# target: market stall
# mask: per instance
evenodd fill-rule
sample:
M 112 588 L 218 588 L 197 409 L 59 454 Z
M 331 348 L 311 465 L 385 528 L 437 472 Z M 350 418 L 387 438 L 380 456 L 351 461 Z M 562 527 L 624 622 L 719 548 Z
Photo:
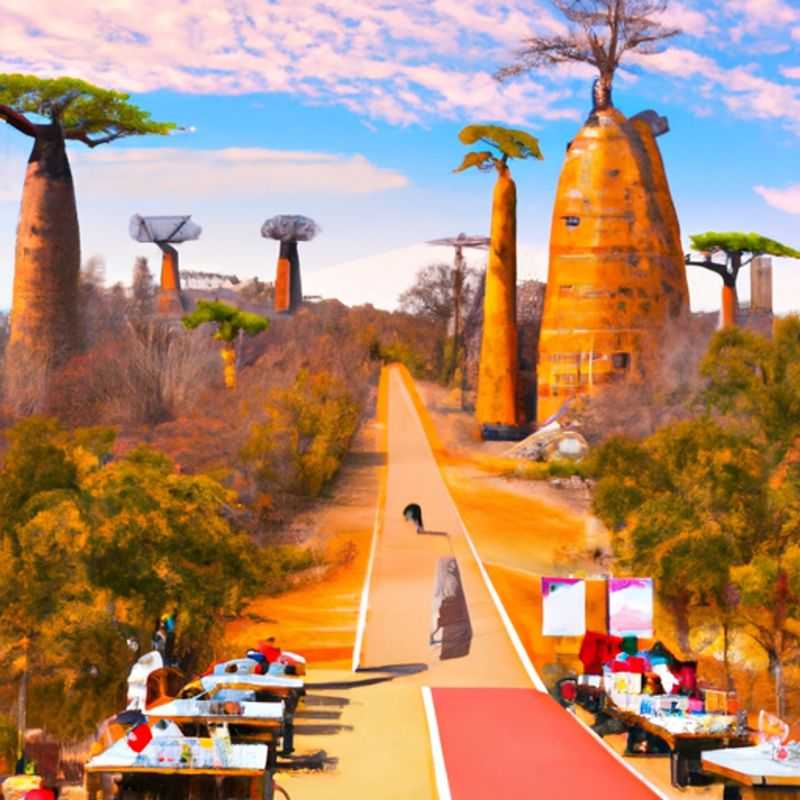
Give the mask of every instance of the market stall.
M 239 691 L 227 693 L 223 699 L 209 700 L 177 699 L 149 710 L 146 714 L 149 720 L 164 720 L 175 722 L 186 735 L 201 735 L 220 725 L 227 725 L 233 742 L 250 742 L 259 741 L 270 745 L 272 753 L 277 751 L 277 744 L 283 733 L 285 706 L 283 702 L 256 702 L 250 698 L 253 693 Z
M 586 673 L 576 678 L 570 692 L 574 701 L 597 715 L 597 721 L 614 719 L 628 731 L 627 755 L 670 754 L 672 783 L 679 787 L 710 782 L 711 778 L 703 773 L 699 754 L 718 748 L 743 747 L 751 744 L 751 738 L 740 716 L 734 694 L 698 686 L 695 662 L 678 660 L 660 641 L 645 649 L 640 649 L 638 639 L 632 635 L 623 637 L 587 631 L 579 653 Z M 559 690 L 562 697 L 567 689 L 562 680 Z
M 293 752 L 294 722 L 294 714 L 300 700 L 305 694 L 304 680 L 296 677 L 287 677 L 269 674 L 258 674 L 232 670 L 204 676 L 184 687 L 179 694 L 179 699 L 185 699 L 205 697 L 212 700 L 223 692 L 232 690 L 251 692 L 255 700 L 259 702 L 281 701 L 284 706 L 282 755 L 289 755 Z
M 133 751 L 124 737 L 88 762 L 85 768 L 85 784 L 87 800 L 107 800 L 112 796 L 101 780 L 104 775 L 117 776 L 119 797 L 132 797 L 143 796 L 157 787 L 158 796 L 191 799 L 213 797 L 221 790 L 221 796 L 249 800 L 272 800 L 273 777 L 268 768 L 268 746 L 263 744 L 233 744 L 224 734 L 206 738 L 177 735 L 172 728 L 168 734 L 156 736 L 139 752 Z

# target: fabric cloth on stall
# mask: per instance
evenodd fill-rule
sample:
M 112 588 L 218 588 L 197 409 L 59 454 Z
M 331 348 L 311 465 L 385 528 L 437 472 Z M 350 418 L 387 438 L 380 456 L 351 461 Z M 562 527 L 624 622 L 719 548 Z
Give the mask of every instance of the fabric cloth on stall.
M 615 658 L 621 651 L 622 638 L 598 632 L 587 631 L 583 638 L 579 654 L 579 658 L 583 665 L 585 674 L 602 674 L 603 664 Z

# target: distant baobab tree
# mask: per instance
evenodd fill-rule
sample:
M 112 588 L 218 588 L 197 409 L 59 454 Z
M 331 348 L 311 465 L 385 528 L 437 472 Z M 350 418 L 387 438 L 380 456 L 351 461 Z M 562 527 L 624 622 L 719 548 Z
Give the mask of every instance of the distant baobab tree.
M 219 301 L 200 300 L 192 313 L 182 317 L 182 323 L 186 328 L 192 330 L 206 323 L 213 323 L 216 327 L 214 338 L 222 343 L 221 356 L 223 363 L 224 384 L 227 389 L 232 390 L 236 388 L 236 341 L 241 333 L 254 336 L 268 329 L 270 321 L 262 316 Z
M 34 140 L 24 183 L 17 233 L 10 347 L 22 345 L 52 361 L 61 359 L 79 346 L 78 295 L 80 264 L 80 238 L 74 188 L 65 142 L 78 141 L 91 148 L 129 136 L 151 134 L 165 135 L 177 127 L 172 123 L 154 122 L 148 113 L 128 102 L 128 94 L 100 88 L 84 81 L 68 77 L 44 79 L 31 75 L 0 73 L 0 118 L 16 130 Z M 32 121 L 28 115 L 47 119 L 44 123 Z
M 172 245 L 199 239 L 203 228 L 191 219 L 191 215 L 155 216 L 144 216 L 136 214 L 130 218 L 129 229 L 131 237 L 138 242 L 155 243 L 162 252 L 162 265 L 157 307 L 159 314 L 172 315 L 181 314 L 184 310 L 184 302 L 182 298 L 178 250 Z
M 515 62 L 497 71 L 496 76 L 500 81 L 535 69 L 567 63 L 586 63 L 596 68 L 599 74 L 593 89 L 594 108 L 598 110 L 612 107 L 612 87 L 614 76 L 626 53 L 633 52 L 652 54 L 661 51 L 663 42 L 679 34 L 681 29 L 664 25 L 658 18 L 669 6 L 669 0 L 552 0 L 553 5 L 566 17 L 571 26 L 565 34 L 534 36 L 523 39 L 522 46 L 514 52 Z
M 261 236 L 280 241 L 280 247 L 274 291 L 274 311 L 291 313 L 299 307 L 303 299 L 298 248 L 298 242 L 312 240 L 320 232 L 320 227 L 313 219 L 300 215 L 279 215 L 266 220 L 261 229 Z
M 784 244 L 755 233 L 729 232 L 708 232 L 694 235 L 690 237 L 692 250 L 703 254 L 703 260 L 693 260 L 690 253 L 686 255 L 686 264 L 705 268 L 718 274 L 723 280 L 720 323 L 721 328 L 733 327 L 736 323 L 737 292 L 736 285 L 740 269 L 752 262 L 754 258 L 764 255 L 800 259 L 800 251 Z M 723 261 L 718 261 L 713 258 L 716 254 L 721 254 Z

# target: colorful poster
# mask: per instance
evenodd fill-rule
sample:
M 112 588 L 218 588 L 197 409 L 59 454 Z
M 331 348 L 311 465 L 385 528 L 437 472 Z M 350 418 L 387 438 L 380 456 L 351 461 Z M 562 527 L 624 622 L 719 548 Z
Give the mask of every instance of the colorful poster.
M 609 633 L 614 636 L 635 636 L 650 639 L 653 635 L 653 584 L 651 578 L 610 578 L 609 583 L 608 610 L 609 618 Z
M 547 636 L 583 636 L 586 630 L 585 625 L 585 580 L 574 578 L 548 578 L 541 578 L 543 618 L 542 623 L 542 635 Z

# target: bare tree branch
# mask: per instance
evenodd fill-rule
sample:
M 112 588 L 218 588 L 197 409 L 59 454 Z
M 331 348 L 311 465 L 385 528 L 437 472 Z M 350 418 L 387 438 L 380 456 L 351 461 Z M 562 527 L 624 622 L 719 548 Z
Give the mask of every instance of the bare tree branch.
M 564 63 L 587 63 L 595 67 L 600 75 L 595 87 L 595 108 L 611 107 L 611 91 L 614 75 L 625 53 L 633 51 L 648 54 L 660 52 L 662 42 L 679 34 L 679 29 L 665 26 L 656 18 L 668 8 L 668 0 L 552 0 L 553 4 L 571 24 L 567 34 L 548 36 L 535 36 L 524 39 L 522 47 L 515 51 L 513 63 L 497 71 L 494 77 L 502 81 L 532 70 Z
M 0 104 L 0 118 L 4 119 L 6 122 L 20 132 L 32 137 L 36 137 L 36 132 L 35 125 L 28 120 L 25 116 L 9 106 Z

